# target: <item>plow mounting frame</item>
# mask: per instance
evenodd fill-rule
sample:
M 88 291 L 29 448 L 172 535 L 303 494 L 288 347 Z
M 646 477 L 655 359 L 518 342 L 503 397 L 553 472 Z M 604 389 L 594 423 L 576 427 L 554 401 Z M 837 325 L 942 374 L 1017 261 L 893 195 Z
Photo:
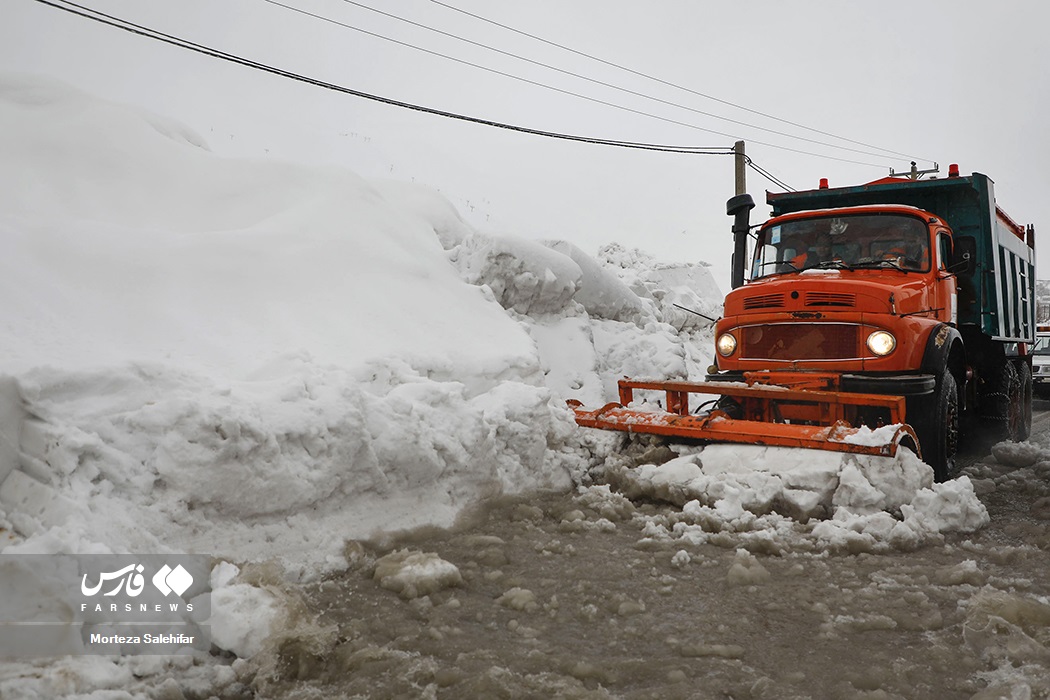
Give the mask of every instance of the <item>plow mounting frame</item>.
M 607 404 L 596 410 L 588 410 L 577 400 L 568 400 L 580 426 L 693 440 L 807 448 L 894 457 L 899 446 L 904 445 L 921 457 L 919 442 L 912 428 L 905 424 L 905 398 L 900 396 L 838 392 L 838 375 L 800 372 L 782 374 L 773 385 L 769 373 L 745 373 L 745 382 L 717 382 L 654 381 L 623 379 L 618 382 L 620 402 Z M 704 394 L 731 399 L 731 412 L 722 407 L 696 414 L 690 414 L 689 394 Z M 662 391 L 665 395 L 664 409 L 654 410 L 633 406 L 635 390 Z M 887 417 L 882 423 L 895 429 L 881 432 L 878 438 L 858 427 L 860 416 L 871 412 Z

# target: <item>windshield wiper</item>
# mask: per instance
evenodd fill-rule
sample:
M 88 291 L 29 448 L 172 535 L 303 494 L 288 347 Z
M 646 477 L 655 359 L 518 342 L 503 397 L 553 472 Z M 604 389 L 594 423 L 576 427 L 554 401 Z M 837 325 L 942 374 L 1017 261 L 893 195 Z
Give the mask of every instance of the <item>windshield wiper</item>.
M 816 268 L 823 269 L 841 269 L 852 270 L 852 267 L 840 259 L 834 259 L 825 261 L 824 261 L 816 265 Z
M 888 266 L 901 271 L 906 271 L 906 268 L 901 267 L 895 260 L 890 259 L 874 261 L 876 260 L 861 261 L 854 263 L 853 268 L 871 268 Z
M 760 268 L 764 268 L 768 266 L 777 266 L 777 269 L 772 273 L 763 273 L 763 277 L 766 274 L 783 274 L 791 272 L 800 272 L 804 268 L 798 268 L 795 264 L 788 260 L 784 260 L 782 261 L 772 261 L 760 264 Z M 789 269 L 779 269 L 782 267 L 791 268 Z

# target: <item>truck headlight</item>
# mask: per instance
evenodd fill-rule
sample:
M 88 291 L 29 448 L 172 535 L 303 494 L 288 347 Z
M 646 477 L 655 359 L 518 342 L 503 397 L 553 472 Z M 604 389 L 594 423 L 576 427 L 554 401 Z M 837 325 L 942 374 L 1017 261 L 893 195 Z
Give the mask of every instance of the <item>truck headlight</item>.
M 871 333 L 868 337 L 866 343 L 869 350 L 874 354 L 878 356 L 885 356 L 891 353 L 895 349 L 896 343 L 895 337 L 889 332 L 883 330 L 879 330 Z
M 719 354 L 725 357 L 729 357 L 736 350 L 737 344 L 736 338 L 732 334 L 727 333 L 720 335 L 717 340 L 716 345 Z

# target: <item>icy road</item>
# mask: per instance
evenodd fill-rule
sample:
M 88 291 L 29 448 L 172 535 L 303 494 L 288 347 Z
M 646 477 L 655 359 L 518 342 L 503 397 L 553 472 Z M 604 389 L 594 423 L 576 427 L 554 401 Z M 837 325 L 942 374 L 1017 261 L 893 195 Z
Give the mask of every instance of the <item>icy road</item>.
M 859 539 L 833 549 L 816 546 L 801 523 L 793 537 L 749 538 L 747 532 L 719 531 L 702 541 L 667 534 L 705 524 L 684 508 L 653 500 L 630 500 L 604 485 L 585 487 L 571 495 L 509 500 L 471 515 L 453 530 L 418 531 L 382 542 L 352 544 L 353 569 L 288 593 L 298 602 L 289 634 L 264 662 L 258 656 L 242 682 L 269 697 L 703 698 L 1010 699 L 1050 697 L 1050 460 L 1021 467 L 971 453 L 965 468 L 990 515 L 990 524 L 971 534 L 949 534 L 915 548 L 874 547 Z M 1048 444 L 1047 413 L 1037 412 L 1034 442 Z M 1001 457 L 1024 463 L 1024 455 L 1003 451 Z

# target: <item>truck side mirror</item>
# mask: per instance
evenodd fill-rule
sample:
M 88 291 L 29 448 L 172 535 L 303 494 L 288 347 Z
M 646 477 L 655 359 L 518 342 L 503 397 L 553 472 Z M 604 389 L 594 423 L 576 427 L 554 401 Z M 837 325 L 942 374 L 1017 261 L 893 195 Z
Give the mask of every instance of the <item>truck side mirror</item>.
M 955 239 L 952 254 L 951 264 L 949 270 L 957 274 L 972 275 L 976 270 L 977 247 L 975 238 L 971 236 L 960 236 Z

